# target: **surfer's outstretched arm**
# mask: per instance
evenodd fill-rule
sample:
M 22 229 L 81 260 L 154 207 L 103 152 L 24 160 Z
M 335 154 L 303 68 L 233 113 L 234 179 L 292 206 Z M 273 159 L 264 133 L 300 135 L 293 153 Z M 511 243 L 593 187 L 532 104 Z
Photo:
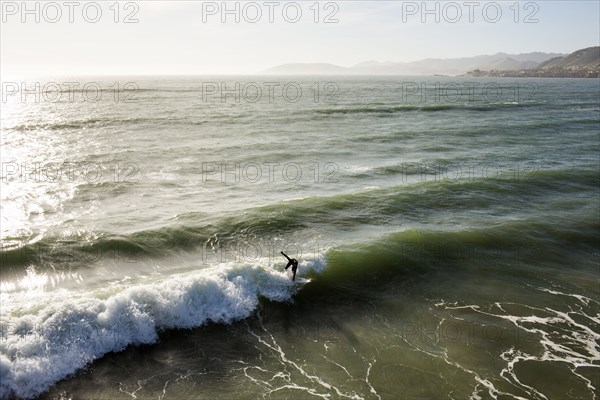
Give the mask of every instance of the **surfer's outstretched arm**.
M 290 266 L 291 264 L 292 266 L 292 261 L 282 250 L 281 253 L 288 261 L 287 265 L 285 267 L 286 271 Z

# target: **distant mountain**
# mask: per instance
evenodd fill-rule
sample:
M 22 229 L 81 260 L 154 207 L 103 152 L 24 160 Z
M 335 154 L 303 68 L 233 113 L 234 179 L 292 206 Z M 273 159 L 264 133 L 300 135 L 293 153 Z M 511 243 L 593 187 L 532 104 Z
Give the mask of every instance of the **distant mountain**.
M 505 58 L 497 60 L 481 65 L 478 69 L 493 70 L 505 70 L 524 69 L 528 69 L 537 67 L 540 63 L 533 61 L 529 60 L 522 62 L 520 62 L 510 57 L 505 57 Z
M 532 61 L 538 63 L 538 64 L 544 62 L 550 58 L 562 56 L 565 54 L 536 52 L 531 53 L 527 53 L 515 54 L 512 55 L 504 53 L 497 53 L 495 56 L 509 57 L 519 62 L 523 62 Z
M 325 63 L 298 63 L 294 64 L 284 64 L 268 69 L 262 73 L 277 75 L 329 75 L 331 74 L 342 75 L 347 73 L 348 68 Z
M 537 68 L 539 64 L 554 58 L 566 56 L 565 54 L 555 53 L 545 53 L 535 52 L 531 53 L 515 54 L 499 53 L 492 55 L 483 55 L 472 57 L 444 59 L 425 59 L 417 61 L 400 63 L 371 61 L 362 62 L 351 67 L 344 67 L 323 63 L 285 64 L 263 71 L 264 74 L 297 75 L 419 75 L 461 75 L 476 69 L 483 70 L 508 70 Z
M 371 61 L 362 62 L 353 66 L 352 68 L 364 68 L 382 66 L 389 66 L 395 64 L 392 62 L 388 61 L 384 62 L 380 62 L 371 60 Z
M 595 78 L 600 77 L 600 47 L 596 46 L 578 50 L 568 55 L 564 56 L 555 57 L 545 61 L 532 68 L 513 68 L 507 69 L 495 67 L 476 69 L 467 73 L 467 75 L 474 76 L 490 76 L 513 77 L 568 77 Z M 503 65 L 508 66 L 509 62 Z

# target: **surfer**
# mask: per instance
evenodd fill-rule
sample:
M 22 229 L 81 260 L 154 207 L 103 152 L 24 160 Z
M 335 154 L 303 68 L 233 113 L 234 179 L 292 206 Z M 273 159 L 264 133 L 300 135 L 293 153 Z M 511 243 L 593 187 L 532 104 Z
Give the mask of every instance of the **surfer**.
M 288 261 L 288 262 L 285 268 L 287 270 L 290 266 L 291 264 L 292 268 L 293 276 L 292 280 L 295 281 L 295 278 L 298 265 L 298 261 L 296 259 L 292 259 L 287 256 L 282 250 L 281 253 Z

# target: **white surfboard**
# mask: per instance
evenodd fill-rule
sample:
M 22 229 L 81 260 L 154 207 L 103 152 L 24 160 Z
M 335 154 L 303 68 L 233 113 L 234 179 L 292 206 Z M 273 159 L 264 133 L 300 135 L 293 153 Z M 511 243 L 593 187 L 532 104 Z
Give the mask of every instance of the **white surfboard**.
M 296 277 L 295 281 L 293 282 L 299 285 L 303 285 L 308 283 L 311 282 L 311 279 L 309 279 L 301 277 Z

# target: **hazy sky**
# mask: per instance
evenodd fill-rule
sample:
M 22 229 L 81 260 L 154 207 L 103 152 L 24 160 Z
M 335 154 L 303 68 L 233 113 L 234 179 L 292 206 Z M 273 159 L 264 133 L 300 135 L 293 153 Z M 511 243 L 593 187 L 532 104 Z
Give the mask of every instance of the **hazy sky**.
M 599 1 L 485 1 L 427 2 L 424 9 L 422 1 L 297 1 L 215 2 L 153 1 L 120 2 L 116 8 L 113 1 L 76 1 L 74 6 L 59 0 L 53 3 L 28 1 L 24 10 L 21 1 L 1 1 L 2 21 L 0 32 L 0 63 L 2 77 L 18 74 L 209 74 L 254 73 L 278 64 L 298 62 L 326 62 L 347 67 L 366 60 L 389 61 L 411 61 L 431 57 L 441 58 L 470 56 L 500 52 L 516 53 L 536 51 L 568 53 L 584 47 L 600 45 Z M 127 16 L 135 23 L 124 23 Z M 232 12 L 225 15 L 225 7 Z

